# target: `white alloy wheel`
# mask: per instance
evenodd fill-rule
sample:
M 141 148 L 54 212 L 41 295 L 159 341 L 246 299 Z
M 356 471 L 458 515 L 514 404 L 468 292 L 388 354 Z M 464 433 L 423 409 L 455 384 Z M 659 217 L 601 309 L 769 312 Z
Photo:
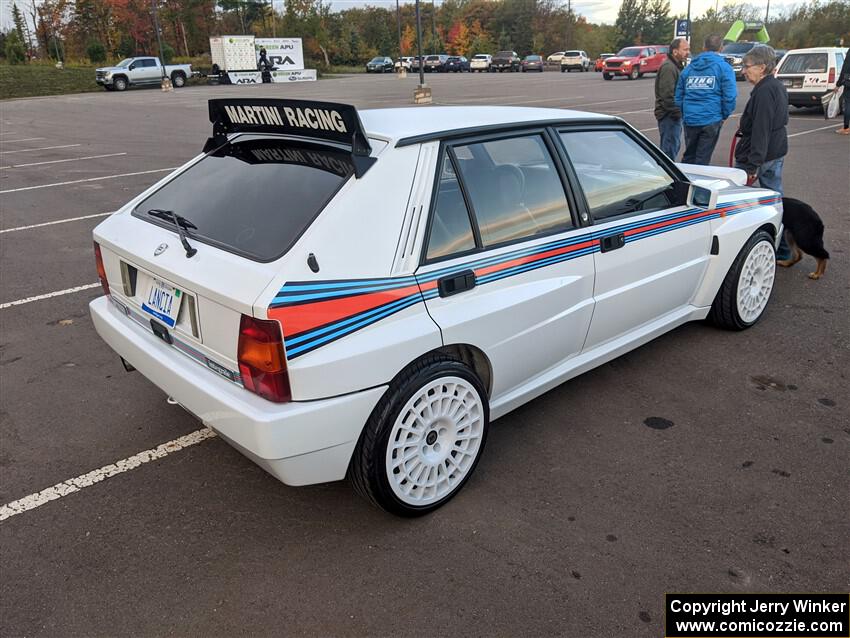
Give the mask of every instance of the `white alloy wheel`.
M 767 305 L 774 284 L 776 265 L 775 253 L 771 244 L 767 241 L 760 241 L 751 250 L 744 261 L 738 281 L 736 300 L 738 313 L 741 319 L 748 324 L 755 322 L 763 312 Z
M 386 451 L 386 471 L 389 484 L 396 497 L 408 506 L 427 506 L 446 497 L 461 485 L 475 464 L 480 451 L 485 429 L 485 412 L 482 399 L 474 385 L 464 378 L 447 376 L 429 382 L 417 390 L 400 411 L 391 429 Z

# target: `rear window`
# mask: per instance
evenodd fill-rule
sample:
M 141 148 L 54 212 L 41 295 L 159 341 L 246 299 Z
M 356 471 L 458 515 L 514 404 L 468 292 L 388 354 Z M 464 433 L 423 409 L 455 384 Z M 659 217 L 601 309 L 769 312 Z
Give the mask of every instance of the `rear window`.
M 473 59 L 482 60 L 486 60 L 488 57 L 488 55 L 486 54 L 476 54 Z
M 565 58 L 566 57 L 580 57 L 581 53 L 580 51 L 569 51 L 564 53 Z
M 828 55 L 825 53 L 807 53 L 791 54 L 786 57 L 778 73 L 827 73 Z
M 198 227 L 188 229 L 187 236 L 261 262 L 273 261 L 286 253 L 354 171 L 348 152 L 326 146 L 278 139 L 254 139 L 229 144 L 208 155 L 136 206 L 133 215 L 159 225 L 174 229 L 173 224 L 148 214 L 153 209 L 172 211 Z

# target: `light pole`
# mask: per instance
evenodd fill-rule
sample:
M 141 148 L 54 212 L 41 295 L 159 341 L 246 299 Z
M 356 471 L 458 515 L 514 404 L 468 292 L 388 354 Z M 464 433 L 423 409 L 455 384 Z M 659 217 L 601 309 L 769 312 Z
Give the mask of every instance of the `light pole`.
M 156 3 L 157 0 L 151 0 L 154 24 L 158 44 L 160 67 L 162 75 L 161 84 L 162 91 L 168 91 L 172 90 L 171 82 L 168 78 L 165 71 L 165 61 L 157 10 Z
M 686 20 L 687 18 L 687 40 L 690 45 L 691 38 L 691 4 L 690 0 L 688 0 L 687 13 Z
M 420 5 L 420 0 L 415 0 L 416 33 L 417 37 L 417 54 L 418 58 L 419 82 L 418 86 L 414 90 L 414 104 L 424 104 L 431 103 L 432 99 L 431 89 L 424 83 L 424 62 L 422 56 L 422 35 Z
M 399 0 L 396 0 L 397 23 L 398 37 L 398 55 L 400 60 L 402 56 L 401 41 L 401 24 L 400 13 Z
M 272 31 L 272 38 L 276 37 L 276 21 L 274 5 L 274 0 L 270 0 L 271 11 Z

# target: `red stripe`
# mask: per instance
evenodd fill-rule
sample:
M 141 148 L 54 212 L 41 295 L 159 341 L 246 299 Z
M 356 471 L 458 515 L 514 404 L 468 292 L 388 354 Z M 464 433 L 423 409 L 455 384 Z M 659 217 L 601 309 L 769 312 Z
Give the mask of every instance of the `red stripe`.
M 585 242 L 530 255 L 525 256 L 490 266 L 475 270 L 476 276 L 482 276 L 516 266 L 579 250 L 592 246 L 598 241 L 596 240 L 590 240 Z
M 400 299 L 420 291 L 416 284 L 392 290 L 384 291 L 338 299 L 322 301 L 269 309 L 268 314 L 270 319 L 278 319 L 281 323 L 285 336 L 292 336 L 357 314 Z
M 702 212 L 682 217 L 678 217 L 671 220 L 648 225 L 629 230 L 624 233 L 627 236 L 641 233 L 658 228 L 674 225 L 686 221 L 714 214 L 714 211 L 704 211 Z

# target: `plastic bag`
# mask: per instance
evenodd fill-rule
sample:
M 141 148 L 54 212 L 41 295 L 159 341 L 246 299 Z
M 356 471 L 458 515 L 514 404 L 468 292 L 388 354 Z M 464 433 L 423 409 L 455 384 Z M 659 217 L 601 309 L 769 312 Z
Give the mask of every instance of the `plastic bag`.
M 844 86 L 836 88 L 834 91 L 826 95 L 822 98 L 822 102 L 824 109 L 824 115 L 825 119 L 834 119 L 839 113 L 844 91 Z

